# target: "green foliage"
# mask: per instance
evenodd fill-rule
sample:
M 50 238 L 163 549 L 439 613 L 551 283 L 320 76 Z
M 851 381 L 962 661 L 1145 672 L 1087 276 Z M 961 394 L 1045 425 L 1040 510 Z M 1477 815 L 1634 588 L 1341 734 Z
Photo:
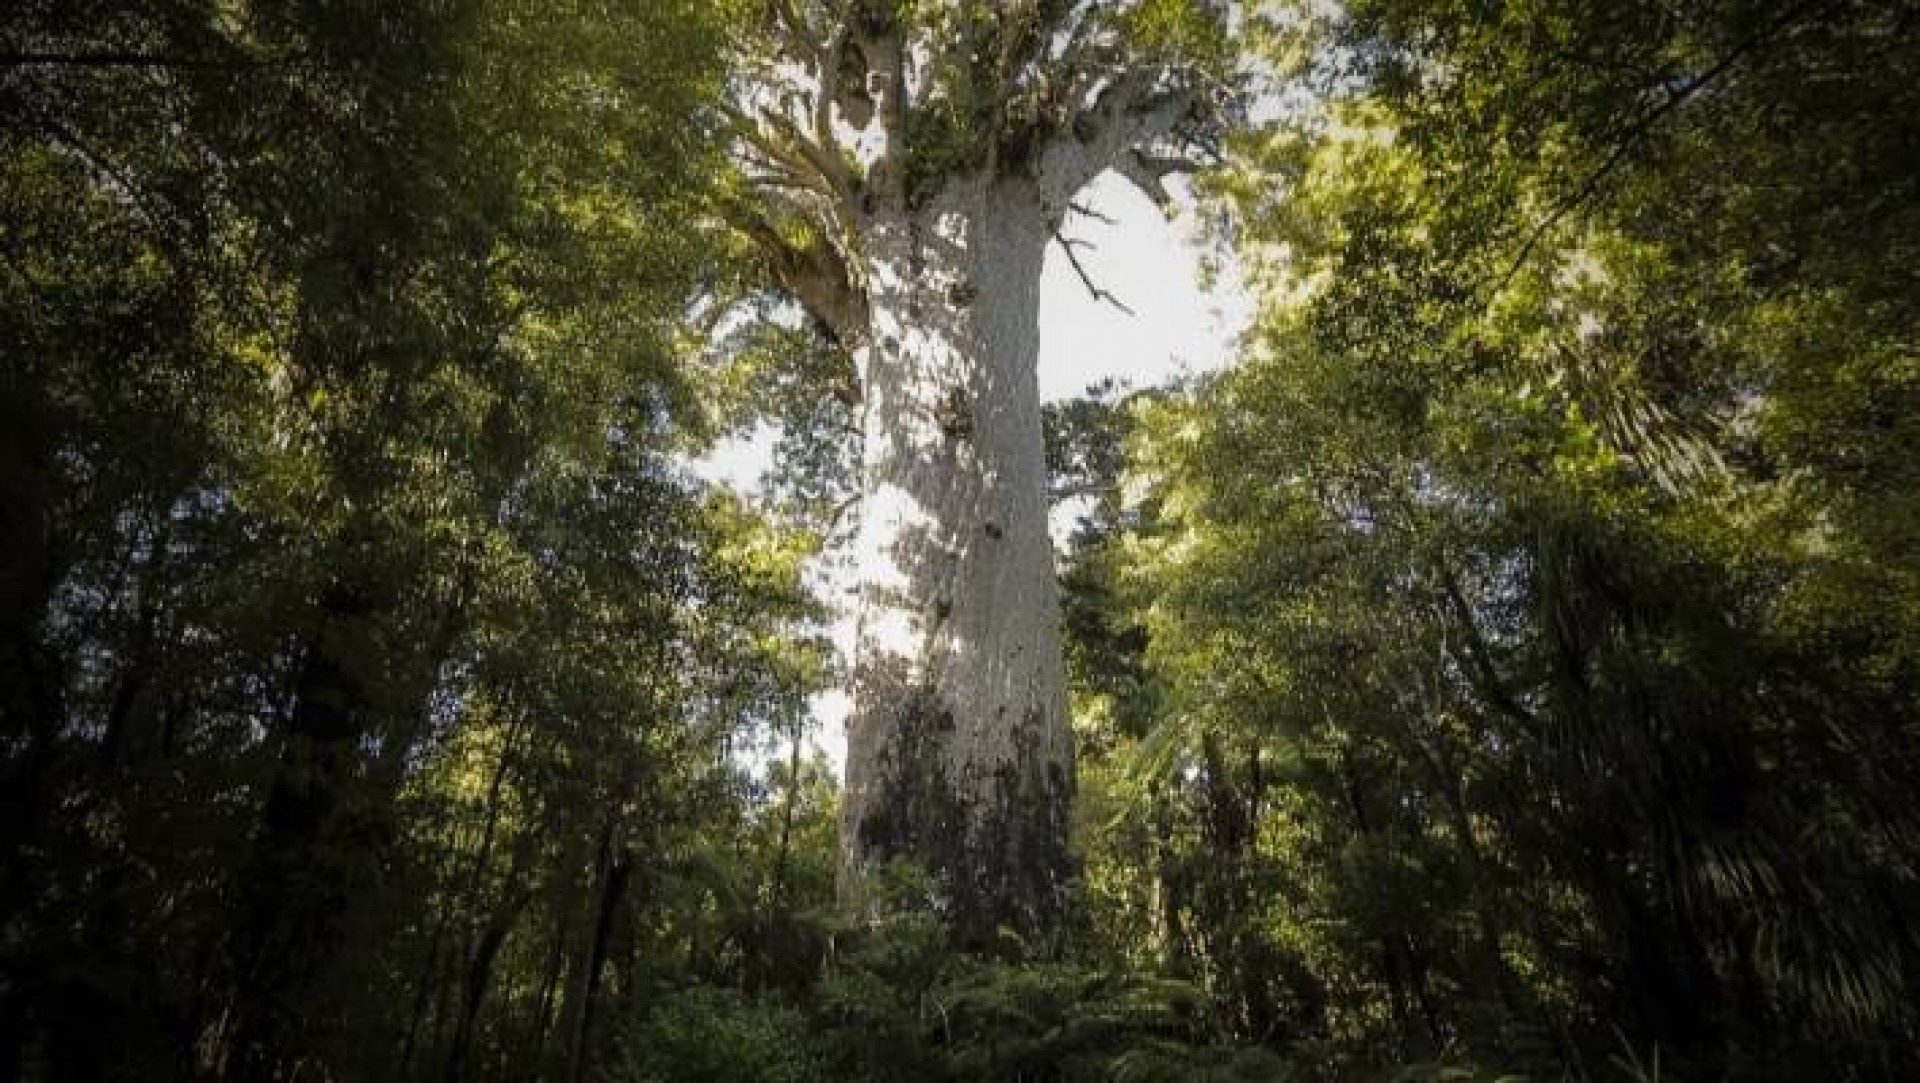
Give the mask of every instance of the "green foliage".
M 624 1041 L 626 1060 L 612 1078 L 802 1080 L 1141 1080 L 1199 1078 L 1273 1080 L 1286 1078 L 1280 1058 L 1257 1051 L 1214 1048 L 1201 1041 L 1202 994 L 1187 984 L 1074 963 L 977 959 L 952 951 L 948 930 L 929 914 L 902 913 L 885 926 L 838 933 L 839 947 L 811 985 L 752 997 L 700 987 L 669 990 Z M 900 869 L 895 890 L 913 891 L 911 870 Z
M 1085 710 L 1113 765 L 1092 765 L 1111 826 L 1093 835 L 1094 871 L 1162 960 L 1208 979 L 1235 1030 L 1325 1042 L 1340 1076 L 1399 1061 L 1597 1071 L 1626 1043 L 1674 1077 L 1794 1078 L 1812 1056 L 1851 1078 L 1896 1078 L 1911 1035 L 1913 823 L 1899 797 L 1916 764 L 1904 661 L 1915 614 L 1902 585 L 1910 574 L 1906 369 L 1917 298 L 1905 269 L 1911 194 L 1893 161 L 1909 131 L 1907 48 L 1882 10 L 1471 6 L 1362 3 L 1334 23 L 1305 12 L 1268 23 L 1277 67 L 1309 81 L 1316 103 L 1242 139 L 1235 167 L 1210 181 L 1265 301 L 1241 368 L 1137 415 L 1120 531 L 1083 552 L 1073 576 L 1099 568 L 1094 620 L 1070 621 L 1083 685 L 1144 671 L 1150 729 Z M 1144 652 L 1115 657 L 1106 630 L 1128 626 Z M 1872 230 L 1828 207 L 1883 208 Z M 1851 413 L 1869 380 L 1878 418 Z M 1848 627 L 1814 632 L 1813 608 Z
M 920 870 L 889 870 L 887 920 L 858 925 L 836 911 L 838 794 L 831 764 L 807 750 L 808 696 L 830 680 L 821 606 L 801 585 L 849 493 L 853 380 L 846 351 L 769 299 L 726 322 L 754 272 L 715 212 L 758 198 L 724 170 L 726 56 L 748 8 L 693 4 L 30 4 L 0 19 L 0 896 L 0 1075 L 10 1079 L 1157 1080 L 1904 1079 L 1915 1070 L 1920 745 L 1920 411 L 1920 213 L 1911 170 L 1920 68 L 1908 12 L 1894 4 L 1488 4 L 1395 0 L 1263 9 L 1239 24 L 1268 74 L 1297 81 L 1274 123 L 1240 133 L 1206 191 L 1261 300 L 1241 365 L 1195 385 L 1137 394 L 1107 385 L 1047 413 L 1053 498 L 1079 518 L 1061 572 L 1080 766 L 1081 907 L 1066 950 L 1040 957 L 1009 933 L 986 956 L 959 951 Z M 865 4 L 865 19 L 912 21 L 933 91 L 909 126 L 916 195 L 989 163 L 1012 169 L 1059 106 L 1040 58 L 1069 24 L 1181 79 L 1227 70 L 1227 44 L 1209 4 L 982 4 Z M 690 483 L 675 458 L 719 431 L 766 421 L 783 427 L 774 515 Z M 763 206 L 798 249 L 830 240 Z
M 1198 64 L 1218 72 L 1232 60 L 1227 28 L 1211 5 L 1195 0 L 1144 0 L 1118 13 L 1118 19 L 1129 41 L 1149 55 L 1171 62 Z
M 726 744 L 761 727 L 787 729 L 819 667 L 792 547 L 680 481 L 668 456 L 688 439 L 679 325 L 710 252 L 688 216 L 716 169 L 720 28 L 702 4 L 621 5 L 29 5 L 6 15 L 0 193 L 8 209 L 0 274 L 7 440 L 0 475 L 9 503 L 0 678 L 6 866 L 0 877 L 0 1075 L 20 1079 L 439 1075 L 579 1065 L 598 1050 L 604 989 L 572 978 L 618 945 L 594 920 L 648 912 L 627 889 L 636 866 L 688 848 L 694 811 L 747 804 Z
M 819 1060 L 809 1020 L 798 1009 L 748 999 L 734 991 L 696 988 L 675 993 L 644 1021 L 623 1064 L 608 1074 L 608 1080 L 632 1083 L 804 1083 L 829 1078 Z
M 770 310 L 752 314 L 714 344 L 725 359 L 707 398 L 711 407 L 736 435 L 756 433 L 760 426 L 771 426 L 777 433 L 769 485 L 772 508 L 783 520 L 808 525 L 829 544 L 843 540 L 853 521 L 844 514 L 855 496 L 860 439 L 855 409 L 859 393 L 851 357 L 810 326 L 797 326 Z

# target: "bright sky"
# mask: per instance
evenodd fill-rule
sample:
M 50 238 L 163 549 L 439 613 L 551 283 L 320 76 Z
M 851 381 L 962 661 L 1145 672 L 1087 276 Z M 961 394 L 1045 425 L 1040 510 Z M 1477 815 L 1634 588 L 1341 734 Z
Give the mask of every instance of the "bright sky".
M 1228 284 L 1209 295 L 1200 287 L 1200 251 L 1193 239 L 1190 214 L 1169 220 L 1129 183 L 1108 173 L 1083 192 L 1079 203 L 1114 220 L 1114 225 L 1076 215 L 1063 233 L 1092 244 L 1075 248 L 1080 262 L 1094 282 L 1133 310 L 1132 317 L 1091 296 L 1056 243 L 1049 248 L 1041 289 L 1039 381 L 1043 401 L 1076 397 L 1090 385 L 1112 377 L 1139 388 L 1159 384 L 1180 373 L 1206 371 L 1224 364 L 1250 310 L 1245 296 Z M 769 461 L 773 434 L 763 431 L 758 438 L 728 441 L 695 468 L 703 476 L 728 483 L 742 492 L 752 493 Z M 815 738 L 835 764 L 843 762 L 848 696 L 835 690 L 815 697 L 811 707 L 820 725 Z M 835 641 L 843 652 L 851 649 L 852 615 L 849 610 L 835 627 Z M 846 598 L 845 590 L 831 590 L 831 597 Z

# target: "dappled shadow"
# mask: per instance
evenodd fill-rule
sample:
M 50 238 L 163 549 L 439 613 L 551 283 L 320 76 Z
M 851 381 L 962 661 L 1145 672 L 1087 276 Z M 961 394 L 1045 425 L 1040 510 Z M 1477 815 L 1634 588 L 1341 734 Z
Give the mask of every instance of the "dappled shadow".
M 847 882 L 855 893 L 864 870 L 902 856 L 926 867 L 957 924 L 987 937 L 1001 925 L 1028 935 L 1056 927 L 1069 874 L 1065 822 L 1072 781 L 1046 505 L 1037 377 L 1039 279 L 1047 234 L 1032 184 L 1005 180 L 995 185 L 961 182 L 906 222 L 876 225 L 872 236 L 874 336 L 867 367 L 860 608 L 844 837 Z

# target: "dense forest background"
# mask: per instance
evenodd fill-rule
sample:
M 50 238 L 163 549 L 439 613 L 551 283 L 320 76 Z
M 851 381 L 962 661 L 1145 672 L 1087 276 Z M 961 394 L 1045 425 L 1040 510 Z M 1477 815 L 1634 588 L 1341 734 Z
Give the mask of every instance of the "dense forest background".
M 779 2 L 24 0 L 0 21 L 0 1078 L 53 1080 L 1775 1080 L 1920 1078 L 1920 172 L 1920 8 L 1893 0 L 1383 0 L 1255 6 L 1228 38 L 1249 103 L 1199 187 L 1199 212 L 1247 277 L 1259 310 L 1235 366 L 1174 388 L 1098 388 L 1048 417 L 1054 493 L 1082 513 L 1061 561 L 1078 748 L 1078 904 L 1067 941 L 957 952 L 916 868 L 896 869 L 892 916 L 876 925 L 836 913 L 836 772 L 808 749 L 808 696 L 839 678 L 806 569 L 844 540 L 849 400 L 815 335 L 770 293 L 733 147 L 742 34 Z M 764 501 L 701 484 L 685 464 L 718 436 L 769 419 L 786 434 Z M 1177 40 L 1194 4 L 1153 0 L 1136 29 Z

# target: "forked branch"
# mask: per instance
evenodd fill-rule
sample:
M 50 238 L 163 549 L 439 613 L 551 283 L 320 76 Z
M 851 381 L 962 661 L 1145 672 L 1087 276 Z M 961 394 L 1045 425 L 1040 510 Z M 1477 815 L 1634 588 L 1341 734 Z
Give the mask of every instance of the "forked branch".
M 1053 236 L 1065 253 L 1071 266 L 1094 301 L 1107 303 L 1128 316 L 1136 316 L 1136 312 L 1112 293 L 1097 284 L 1078 258 L 1076 247 L 1092 247 L 1090 242 L 1067 238 L 1059 230 L 1055 230 Z

